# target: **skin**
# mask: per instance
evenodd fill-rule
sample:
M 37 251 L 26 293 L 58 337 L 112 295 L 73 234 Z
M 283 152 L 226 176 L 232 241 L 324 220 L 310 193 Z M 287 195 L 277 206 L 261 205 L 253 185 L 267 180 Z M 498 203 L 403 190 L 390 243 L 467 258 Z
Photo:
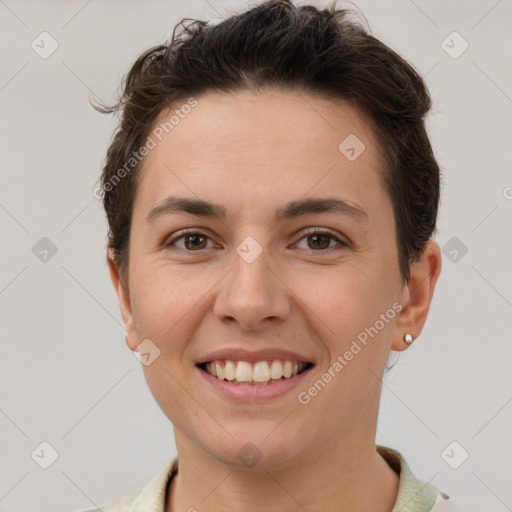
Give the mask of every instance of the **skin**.
M 215 511 L 308 510 L 392 511 L 400 479 L 375 449 L 375 439 L 382 377 L 390 350 L 401 351 L 408 348 L 402 337 L 409 332 L 416 340 L 425 323 L 441 267 L 440 245 L 430 240 L 421 259 L 411 264 L 411 280 L 404 283 L 399 272 L 393 208 L 379 178 L 380 159 L 369 125 L 357 110 L 343 100 L 328 100 L 281 90 L 268 90 L 258 93 L 245 91 L 234 94 L 208 93 L 197 98 L 198 104 L 146 157 L 134 204 L 130 239 L 128 283 L 123 282 L 110 254 L 107 259 L 127 332 L 127 346 L 132 350 L 148 338 L 160 349 L 160 356 L 143 369 L 152 394 L 173 425 L 180 467 L 166 497 L 165 511 Z M 279 347 L 307 356 L 316 365 L 299 388 L 264 403 L 235 403 L 217 393 L 204 381 L 195 365 L 198 359 L 212 350 L 236 346 L 253 350 Z M 306 406 L 298 402 L 297 395 L 312 385 L 350 346 L 360 332 L 373 324 L 397 302 L 402 309 Z M 323 198 L 336 196 L 366 210 L 367 222 L 340 214 L 315 213 L 274 223 L 274 212 L 285 203 L 307 197 Z M 146 224 L 147 213 L 169 195 L 204 199 L 226 207 L 228 221 L 198 217 L 186 213 L 168 214 Z M 337 148 L 349 134 L 355 134 L 367 147 L 352 163 Z M 237 246 L 250 235 L 264 251 L 250 264 L 236 253 Z M 257 447 L 262 458 L 250 469 L 236 455 L 248 441 Z M 194 228 L 208 238 L 198 240 L 199 248 L 183 238 L 166 247 L 185 228 Z M 332 231 L 333 237 L 316 240 L 304 231 L 312 226 Z

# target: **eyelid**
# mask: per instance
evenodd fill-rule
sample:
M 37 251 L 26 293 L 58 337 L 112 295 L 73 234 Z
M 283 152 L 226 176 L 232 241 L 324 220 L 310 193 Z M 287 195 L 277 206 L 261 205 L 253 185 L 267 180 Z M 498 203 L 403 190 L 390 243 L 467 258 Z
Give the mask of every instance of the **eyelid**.
M 187 236 L 194 235 L 200 235 L 212 240 L 212 237 L 208 234 L 208 230 L 204 228 L 186 228 L 181 230 L 174 234 L 170 237 L 165 238 L 162 244 L 163 248 L 171 246 L 177 241 Z M 188 252 L 200 252 L 198 251 L 188 251 L 184 249 L 178 247 L 178 249 Z
M 306 228 L 306 231 L 301 231 L 299 241 L 308 236 L 317 234 L 322 235 L 326 235 L 338 242 L 338 247 L 349 247 L 349 243 L 342 238 L 338 233 L 328 228 L 313 227 L 311 228 Z M 312 252 L 324 253 L 328 252 L 337 248 L 335 247 L 337 246 L 322 250 L 314 251 Z
M 338 242 L 338 246 L 327 248 L 329 249 L 317 250 L 311 250 L 312 252 L 325 253 L 340 247 L 349 247 L 349 243 L 342 238 L 334 231 L 328 228 L 311 227 L 304 230 L 299 233 L 300 237 L 296 243 L 301 241 L 308 236 L 317 234 L 322 235 L 326 235 L 334 240 Z M 163 244 L 164 247 L 172 246 L 177 241 L 189 235 L 200 235 L 212 240 L 212 237 L 207 234 L 208 230 L 204 228 L 186 228 L 173 235 L 171 239 L 166 239 Z M 191 251 L 177 247 L 178 249 L 187 252 L 199 252 L 202 250 L 195 251 Z M 309 249 L 301 249 L 305 251 Z

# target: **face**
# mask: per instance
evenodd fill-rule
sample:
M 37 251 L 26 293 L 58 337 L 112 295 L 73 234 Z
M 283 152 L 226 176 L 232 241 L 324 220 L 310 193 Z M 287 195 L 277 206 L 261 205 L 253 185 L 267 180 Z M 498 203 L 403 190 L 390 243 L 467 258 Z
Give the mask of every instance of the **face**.
M 144 340 L 149 364 L 142 366 L 153 396 L 175 427 L 177 443 L 188 443 L 201 453 L 242 468 L 244 454 L 260 458 L 259 468 L 281 468 L 340 445 L 340 441 L 355 442 L 373 434 L 380 391 L 380 381 L 391 346 L 404 335 L 399 322 L 399 310 L 407 304 L 408 291 L 399 274 L 393 207 L 381 184 L 375 140 L 360 114 L 347 103 L 280 91 L 255 94 L 247 91 L 235 94 L 209 93 L 197 98 L 197 105 L 147 154 L 134 204 L 129 253 L 129 291 L 117 289 L 132 351 Z M 164 112 L 154 127 L 170 116 Z M 234 375 L 246 383 L 230 383 Z

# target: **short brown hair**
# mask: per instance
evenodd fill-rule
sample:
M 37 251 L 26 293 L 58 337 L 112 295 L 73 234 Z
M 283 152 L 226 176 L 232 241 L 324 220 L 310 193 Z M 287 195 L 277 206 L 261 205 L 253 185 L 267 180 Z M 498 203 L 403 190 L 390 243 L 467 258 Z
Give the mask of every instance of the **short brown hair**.
M 139 56 L 125 78 L 123 94 L 114 106 L 92 106 L 102 113 L 121 112 L 120 121 L 107 152 L 101 179 L 102 198 L 109 225 L 108 244 L 121 275 L 127 277 L 129 242 L 132 209 L 143 159 L 119 179 L 119 172 L 144 143 L 154 122 L 162 111 L 210 91 L 258 90 L 265 87 L 275 87 L 349 101 L 369 120 L 382 158 L 382 181 L 394 208 L 400 274 L 405 281 L 410 280 L 410 262 L 419 258 L 435 230 L 440 192 L 440 172 L 425 129 L 424 120 L 431 107 L 431 100 L 423 79 L 404 59 L 349 17 L 355 11 L 336 8 L 335 2 L 321 10 L 311 5 L 295 6 L 290 0 L 269 0 L 213 25 L 205 21 L 185 18 L 175 26 L 170 42 L 149 49 Z

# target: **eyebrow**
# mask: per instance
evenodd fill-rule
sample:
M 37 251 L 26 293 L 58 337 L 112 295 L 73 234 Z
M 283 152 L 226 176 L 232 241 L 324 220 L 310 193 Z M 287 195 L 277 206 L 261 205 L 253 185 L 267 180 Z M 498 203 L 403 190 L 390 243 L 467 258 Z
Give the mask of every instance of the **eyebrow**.
M 276 212 L 275 218 L 276 222 L 311 214 L 325 213 L 340 214 L 358 220 L 369 221 L 368 214 L 360 206 L 342 199 L 331 197 L 328 198 L 308 198 L 290 202 L 279 208 Z M 171 196 L 169 196 L 152 209 L 148 214 L 146 218 L 146 223 L 152 223 L 158 218 L 167 215 L 184 213 L 200 217 L 211 218 L 227 220 L 227 211 L 223 206 L 200 199 Z

